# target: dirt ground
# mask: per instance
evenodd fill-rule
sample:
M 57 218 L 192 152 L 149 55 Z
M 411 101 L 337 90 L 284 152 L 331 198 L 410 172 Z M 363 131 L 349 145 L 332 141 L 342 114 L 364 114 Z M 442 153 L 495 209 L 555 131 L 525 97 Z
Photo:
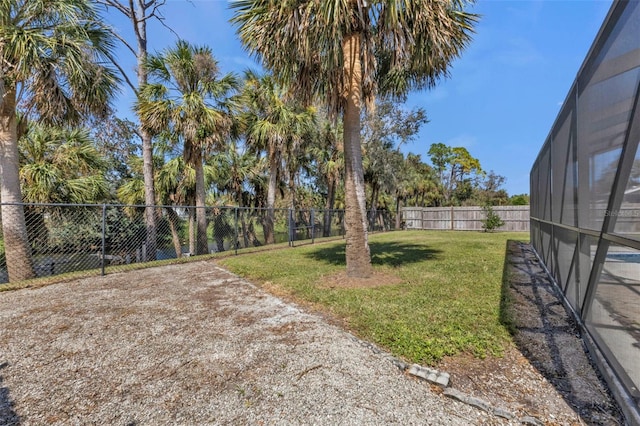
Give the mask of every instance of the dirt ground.
M 335 322 L 278 298 L 216 266 L 212 261 L 172 265 L 73 281 L 40 288 L 0 292 L 0 425 L 81 424 L 152 425 L 161 424 L 401 424 L 466 425 L 471 424 L 624 425 L 620 412 L 586 355 L 576 329 L 526 244 L 511 243 L 508 255 L 516 345 L 501 358 L 476 359 L 468 356 L 448 357 L 437 368 L 451 375 L 450 387 L 502 410 L 505 416 L 445 396 L 442 389 L 403 373 L 386 353 L 338 328 Z M 344 285 L 337 276 L 328 286 Z M 376 284 L 349 282 L 350 286 Z

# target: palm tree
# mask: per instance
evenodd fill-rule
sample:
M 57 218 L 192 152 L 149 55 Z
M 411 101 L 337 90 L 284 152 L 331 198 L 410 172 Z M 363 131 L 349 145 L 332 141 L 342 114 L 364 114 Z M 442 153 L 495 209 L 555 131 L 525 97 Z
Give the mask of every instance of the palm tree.
M 109 187 L 106 177 L 106 164 L 86 129 L 61 128 L 32 124 L 19 142 L 19 148 L 21 161 L 20 178 L 24 201 L 31 203 L 73 203 L 80 204 L 104 202 L 109 196 Z M 58 223 L 70 221 L 64 215 L 70 210 L 45 208 L 34 205 L 25 206 L 25 218 L 29 239 L 34 249 L 41 249 L 49 246 L 49 235 L 45 217 L 49 216 L 51 221 Z M 72 221 L 77 221 L 83 212 L 74 210 Z
M 296 192 L 301 173 L 305 171 L 308 175 L 312 163 L 311 152 L 313 142 L 317 139 L 317 132 L 315 112 L 313 108 L 309 108 L 301 111 L 295 119 L 299 120 L 299 125 L 296 130 L 298 134 L 294 134 L 292 138 L 287 138 L 287 144 L 283 153 L 283 163 L 288 175 L 287 180 L 290 199 L 289 206 L 294 211 L 297 207 Z
M 265 165 L 264 158 L 260 158 L 247 150 L 241 150 L 234 142 L 227 150 L 212 158 L 212 162 L 213 168 L 216 172 L 216 180 L 220 190 L 227 192 L 231 195 L 232 200 L 241 208 L 240 215 L 244 247 L 249 247 L 251 237 L 247 223 L 244 208 L 250 206 L 249 194 L 247 190 L 251 182 L 262 178 Z M 258 239 L 252 238 L 254 245 Z
M 360 111 L 365 105 L 372 106 L 377 93 L 402 99 L 410 90 L 434 86 L 439 79 L 447 75 L 450 62 L 458 56 L 469 41 L 476 16 L 464 12 L 465 0 L 404 0 L 354 0 L 332 1 L 304 0 L 293 2 L 283 2 L 279 0 L 237 0 L 231 4 L 236 11 L 232 20 L 238 27 L 238 33 L 242 42 L 249 51 L 261 59 L 265 67 L 280 77 L 298 95 L 308 102 L 319 95 L 333 115 L 343 114 L 344 131 L 346 211 L 346 253 L 347 275 L 357 277 L 368 277 L 372 271 L 367 235 L 367 223 L 360 134 Z
M 323 237 L 327 237 L 331 235 L 331 223 L 339 182 L 344 170 L 344 162 L 343 155 L 341 123 L 333 123 L 325 118 L 322 118 L 319 124 L 318 138 L 311 150 L 314 160 L 319 181 L 321 187 L 326 188 L 326 195 L 323 216 Z
M 273 76 L 267 75 L 260 76 L 248 71 L 245 76 L 245 84 L 242 96 L 242 102 L 245 108 L 243 121 L 245 126 L 246 140 L 250 148 L 255 152 L 266 152 L 269 171 L 267 195 L 267 214 L 264 226 L 266 244 L 273 244 L 275 240 L 274 230 L 275 202 L 279 176 L 284 173 L 283 161 L 287 157 L 292 160 L 309 132 L 313 124 L 313 110 L 300 108 L 287 99 L 287 94 L 283 87 L 277 83 Z
M 238 148 L 237 143 L 232 143 L 227 150 L 212 158 L 211 163 L 216 173 L 216 181 L 220 190 L 230 193 L 232 200 L 240 207 L 246 207 L 250 204 L 247 199 L 246 189 L 248 182 L 261 177 L 265 166 L 263 159 L 245 149 Z
M 190 193 L 186 190 L 182 191 L 185 180 L 191 178 L 191 187 L 195 186 L 193 169 L 186 170 L 182 157 L 175 157 L 164 163 L 161 156 L 155 155 L 154 169 L 155 173 L 154 181 L 157 181 L 157 191 L 154 191 L 158 198 L 157 203 L 154 199 L 154 205 L 158 204 L 163 205 L 168 217 L 168 221 L 177 258 L 181 257 L 182 253 L 179 232 L 179 217 L 170 204 L 180 204 Z M 117 192 L 118 199 L 123 203 L 129 205 L 138 205 L 146 203 L 146 194 L 143 167 L 144 160 L 140 157 L 133 157 L 128 160 L 134 175 L 124 180 L 122 185 L 118 187 Z
M 403 196 L 402 199 L 408 201 L 410 196 L 413 196 L 413 200 L 412 205 L 422 207 L 439 205 L 441 198 L 438 176 L 435 170 L 429 165 L 422 161 L 420 155 L 414 154 L 408 154 L 405 160 L 405 165 L 406 177 L 401 184 L 401 191 L 397 194 Z
M 156 188 L 155 193 L 158 199 L 153 204 L 162 205 L 166 213 L 174 247 L 177 259 L 182 257 L 182 253 L 180 237 L 180 220 L 177 210 L 180 206 L 193 206 L 195 202 L 195 170 L 191 165 L 186 164 L 183 156 L 176 156 L 169 158 L 171 154 L 167 139 L 168 134 L 162 134 L 163 138 L 155 146 L 154 165 Z M 119 187 L 117 191 L 118 199 L 125 204 L 132 205 L 138 205 L 144 203 L 146 198 L 143 170 L 144 159 L 140 157 L 132 157 L 129 161 L 133 176 L 125 180 L 124 184 Z M 196 253 L 195 232 L 195 217 L 193 209 L 189 209 L 189 249 L 191 253 Z M 208 186 L 218 178 L 218 172 L 213 166 L 204 165 L 205 182 Z
M 58 124 L 78 121 L 90 114 L 103 114 L 107 112 L 111 98 L 116 90 L 118 80 L 112 70 L 103 65 L 111 54 L 113 45 L 111 36 L 100 23 L 100 19 L 89 0 L 3 0 L 0 4 L 0 61 L 2 65 L 0 73 L 0 163 L 3 236 L 10 282 L 34 277 L 34 273 L 23 210 L 19 174 L 18 141 L 20 136 L 18 123 L 19 117 Z
M 41 125 L 35 125 L 30 127 L 26 134 L 20 139 L 19 146 L 22 162 L 20 173 L 24 201 L 32 203 L 95 203 L 103 201 L 109 194 L 109 187 L 105 175 L 106 165 L 86 129 L 55 128 Z
M 167 49 L 159 54 L 149 56 L 146 64 L 150 83 L 141 88 L 136 108 L 143 125 L 149 130 L 156 134 L 169 128 L 182 139 L 185 162 L 194 168 L 196 175 L 196 195 L 197 241 L 196 254 L 208 254 L 207 225 L 205 206 L 206 193 L 204 169 L 204 156 L 207 151 L 224 146 L 231 127 L 231 119 L 229 110 L 225 103 L 236 86 L 236 79 L 231 73 L 221 77 L 217 61 L 208 47 L 191 46 L 187 41 L 179 40 L 175 47 Z

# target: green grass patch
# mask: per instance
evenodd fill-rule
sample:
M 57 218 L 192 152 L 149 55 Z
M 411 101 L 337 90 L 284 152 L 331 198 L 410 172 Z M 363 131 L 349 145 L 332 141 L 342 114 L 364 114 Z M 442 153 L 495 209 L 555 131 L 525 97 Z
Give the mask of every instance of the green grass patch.
M 279 294 L 287 295 L 339 318 L 357 335 L 388 349 L 393 354 L 415 363 L 433 365 L 445 356 L 472 352 L 476 357 L 500 356 L 511 341 L 508 320 L 505 324 L 503 285 L 506 244 L 508 240 L 528 241 L 527 233 L 492 233 L 439 231 L 404 231 L 370 235 L 370 244 L 374 269 L 382 277 L 392 275 L 399 278 L 396 284 L 357 288 L 329 287 L 322 285 L 327 279 L 345 269 L 344 240 L 286 250 L 255 253 L 222 259 L 220 263 L 234 272 L 255 282 L 266 283 Z

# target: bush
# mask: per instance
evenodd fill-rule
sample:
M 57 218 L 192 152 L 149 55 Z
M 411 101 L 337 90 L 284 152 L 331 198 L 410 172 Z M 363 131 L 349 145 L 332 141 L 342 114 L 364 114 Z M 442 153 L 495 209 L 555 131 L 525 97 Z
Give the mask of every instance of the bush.
M 494 212 L 491 206 L 482 207 L 486 217 L 484 220 L 482 220 L 484 232 L 490 232 L 504 225 L 505 223 L 500 217 L 499 215 Z

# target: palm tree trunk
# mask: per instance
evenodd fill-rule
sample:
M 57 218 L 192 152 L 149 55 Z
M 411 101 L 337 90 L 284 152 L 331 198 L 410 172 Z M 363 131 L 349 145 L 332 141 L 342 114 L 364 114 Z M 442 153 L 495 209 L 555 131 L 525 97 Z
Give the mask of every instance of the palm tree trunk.
M 323 237 L 329 237 L 331 234 L 331 229 L 332 211 L 334 206 L 335 200 L 335 192 L 336 182 L 334 178 L 330 178 L 328 185 L 328 191 L 324 214 L 323 233 Z
M 182 249 L 179 237 L 178 229 L 178 225 L 179 221 L 178 215 L 173 208 L 169 207 L 165 209 L 167 213 L 170 230 L 172 236 L 172 240 L 176 254 L 176 258 L 182 258 Z
M 275 206 L 275 200 L 277 185 L 278 158 L 275 153 L 270 153 L 269 180 L 267 194 L 267 214 L 264 226 L 265 244 L 274 244 L 275 242 L 274 230 L 275 214 L 274 210 Z
M 242 230 L 243 240 L 243 244 L 244 242 L 243 248 L 249 247 L 249 241 L 248 230 L 246 221 L 245 216 L 245 210 L 242 208 L 244 207 L 242 190 L 239 186 L 235 189 L 236 197 L 238 201 L 239 208 L 238 213 L 240 216 L 240 221 Z
M 295 182 L 294 177 L 295 173 L 290 173 L 289 182 L 290 203 L 289 210 L 290 208 L 289 218 L 290 216 L 289 227 L 290 241 L 296 241 L 296 214 L 295 191 Z
M 347 275 L 351 277 L 366 278 L 371 276 L 372 272 L 370 253 L 368 242 L 365 188 L 360 139 L 360 113 L 362 101 L 361 94 L 362 75 L 360 53 L 361 34 L 357 32 L 345 37 L 343 41 L 344 73 L 346 84 L 346 93 L 344 109 L 344 150 L 346 179 L 345 177 L 346 237 L 346 255 Z
M 249 242 L 247 230 L 247 226 L 244 213 L 244 206 L 242 189 L 239 183 L 234 185 L 233 191 L 238 202 L 239 209 L 236 210 L 240 220 L 244 246 L 243 244 L 243 248 L 247 248 L 249 246 Z M 236 247 L 240 242 L 236 239 L 235 243 Z
M 196 243 L 196 255 L 208 254 L 207 222 L 205 200 L 206 194 L 205 187 L 204 168 L 201 148 L 193 146 L 193 164 L 196 176 L 196 220 L 197 224 Z
M 290 209 L 294 211 L 296 210 L 296 205 L 295 192 L 296 188 L 295 181 L 295 172 L 291 172 L 293 173 L 290 173 L 289 181 L 289 185 L 290 199 Z
M 396 211 L 395 226 L 395 230 L 400 230 L 401 228 L 401 198 L 400 196 L 396 196 Z
M 249 247 L 249 239 L 248 228 L 243 209 L 240 212 L 241 216 L 240 218 L 243 237 L 243 244 L 242 248 L 246 248 Z
M 225 220 L 224 213 L 223 209 L 215 209 L 219 211 L 214 212 L 214 238 L 216 242 L 216 246 L 217 252 L 224 252 L 224 240 L 225 234 L 228 234 L 227 229 L 227 224 Z
M 189 251 L 190 255 L 196 255 L 196 237 L 195 239 L 196 231 L 196 211 L 195 207 L 188 207 L 189 215 Z
M 248 235 L 250 236 L 251 242 L 254 247 L 258 247 L 262 245 L 258 238 L 256 234 L 254 225 L 253 220 L 250 220 L 248 226 Z
M 2 225 L 2 236 L 4 244 L 7 268 L 10 282 L 19 281 L 35 277 L 24 212 L 21 192 L 19 176 L 19 156 L 17 144 L 17 125 L 15 111 L 15 104 L 16 94 L 15 90 L 5 91 L 4 82 L 0 79 L 0 200 L 3 204 L 1 209 Z
M 146 235 L 146 261 L 151 261 L 156 260 L 157 238 L 155 198 L 152 144 L 152 140 L 151 136 L 147 131 L 140 129 L 142 140 L 143 166 L 143 174 L 145 194 L 145 213 Z

